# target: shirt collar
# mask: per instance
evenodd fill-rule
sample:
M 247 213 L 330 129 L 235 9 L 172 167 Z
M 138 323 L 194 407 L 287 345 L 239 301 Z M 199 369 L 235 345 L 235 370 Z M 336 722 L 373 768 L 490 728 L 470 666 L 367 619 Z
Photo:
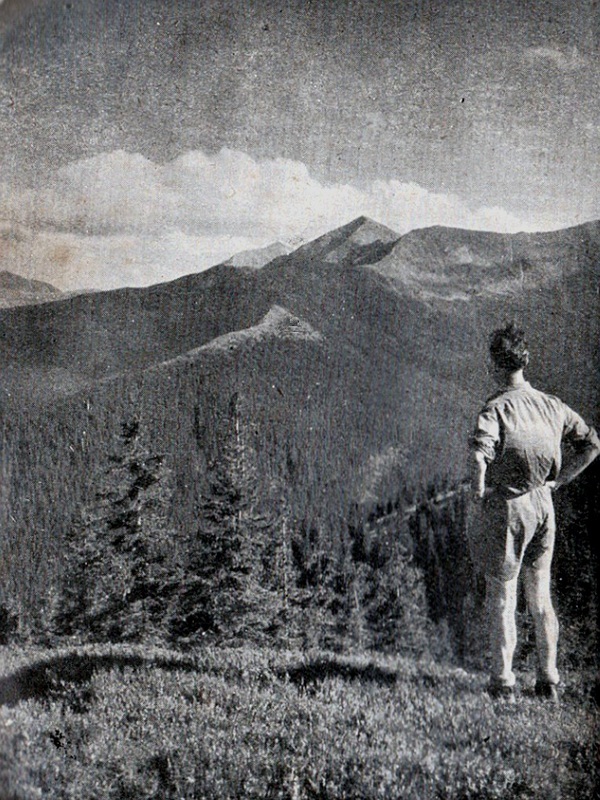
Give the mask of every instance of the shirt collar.
M 516 390 L 523 389 L 529 389 L 532 387 L 528 381 L 522 381 L 524 382 L 513 385 L 508 384 L 504 386 L 499 389 L 499 393 L 503 393 Z

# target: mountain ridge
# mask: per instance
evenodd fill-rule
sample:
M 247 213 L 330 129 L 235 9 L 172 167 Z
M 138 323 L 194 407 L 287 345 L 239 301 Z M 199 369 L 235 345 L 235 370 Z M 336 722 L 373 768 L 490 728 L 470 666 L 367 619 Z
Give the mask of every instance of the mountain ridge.
M 411 320 L 418 313 L 447 315 L 447 300 L 457 298 L 498 307 L 519 303 L 526 296 L 560 290 L 563 295 L 561 315 L 567 314 L 566 299 L 577 291 L 581 297 L 597 298 L 595 282 L 600 266 L 600 221 L 555 232 L 536 234 L 498 234 L 437 227 L 412 231 L 402 237 L 363 216 L 325 236 L 273 261 L 258 270 L 243 270 L 224 264 L 165 283 L 144 288 L 116 290 L 69 296 L 44 305 L 0 310 L 0 376 L 6 375 L 9 388 L 19 371 L 29 370 L 24 386 L 34 381 L 38 369 L 41 381 L 49 368 L 65 378 L 65 386 L 151 366 L 207 344 L 219 337 L 258 325 L 273 306 L 282 306 L 325 336 L 342 337 L 339 346 L 357 346 L 345 339 L 362 317 L 375 347 L 377 329 L 387 325 L 385 308 L 390 304 L 408 308 Z M 525 242 L 527 250 L 517 250 L 514 242 Z M 384 246 L 384 255 L 369 248 Z M 384 280 L 380 287 L 369 275 Z M 339 259 L 324 260 L 334 252 Z M 357 235 L 370 243 L 358 244 Z M 358 307 L 356 296 L 364 297 Z M 469 314 L 479 314 L 477 306 Z
M 277 258 L 288 255 L 291 251 L 289 247 L 285 245 L 281 242 L 277 241 L 264 247 L 242 251 L 233 255 L 222 264 L 237 267 L 244 267 L 254 269 L 259 269 Z
M 522 290 L 524 285 L 531 289 L 548 284 L 554 284 L 581 270 L 599 273 L 600 221 L 593 221 L 586 224 L 552 232 L 506 234 L 437 226 L 410 231 L 399 239 L 387 255 L 370 266 L 399 284 L 428 292 L 428 297 L 437 296 L 441 299 L 456 296 L 466 299 L 472 293 L 504 294 Z
M 5 269 L 0 271 L 0 307 L 10 307 L 47 302 L 58 299 L 62 294 L 59 289 L 47 282 L 28 278 Z

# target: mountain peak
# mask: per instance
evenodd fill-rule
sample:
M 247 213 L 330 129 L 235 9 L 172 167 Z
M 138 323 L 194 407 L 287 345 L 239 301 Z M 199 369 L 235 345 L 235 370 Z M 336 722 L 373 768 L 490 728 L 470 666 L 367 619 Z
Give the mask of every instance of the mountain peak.
M 369 241 L 365 241 L 366 244 L 376 240 L 387 242 L 397 241 L 399 238 L 399 234 L 390 228 L 362 214 L 345 227 L 352 230 L 352 236 L 357 234 L 362 238 Z M 343 228 L 338 229 L 343 231 Z
M 363 215 L 340 227 L 304 245 L 294 252 L 293 256 L 331 263 L 341 263 L 352 265 L 374 263 L 382 258 L 400 238 L 398 233 L 387 227 Z
M 255 326 L 230 332 L 214 339 L 201 347 L 195 352 L 210 350 L 226 350 L 233 351 L 246 344 L 252 345 L 258 342 L 270 339 L 301 340 L 319 341 L 323 340 L 323 335 L 304 320 L 294 315 L 282 306 L 274 305 L 262 319 Z
M 383 241 L 395 241 L 399 238 L 399 234 L 390 228 L 365 215 L 362 215 L 320 237 L 312 243 L 316 243 L 328 237 L 337 236 L 347 238 L 355 238 L 356 234 L 372 241 L 376 239 Z

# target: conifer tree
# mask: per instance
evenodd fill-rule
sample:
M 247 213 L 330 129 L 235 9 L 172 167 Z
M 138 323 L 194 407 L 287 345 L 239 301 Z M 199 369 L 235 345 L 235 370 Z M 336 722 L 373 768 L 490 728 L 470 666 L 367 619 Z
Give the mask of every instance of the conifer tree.
M 191 640 L 207 634 L 224 641 L 271 641 L 285 638 L 288 634 L 290 598 L 294 584 L 290 554 L 290 536 L 283 490 L 276 482 L 261 479 L 257 465 L 258 457 L 253 441 L 254 428 L 245 415 L 243 401 L 237 393 L 231 397 L 218 440 L 218 451 L 209 462 L 206 486 L 199 499 L 198 526 L 194 539 L 189 545 L 189 560 L 186 570 L 186 580 L 179 597 L 173 636 Z
M 183 578 L 175 533 L 168 525 L 169 504 L 172 496 L 171 473 L 165 466 L 163 455 L 152 453 L 143 440 L 143 432 L 138 418 L 124 423 L 109 465 L 99 479 L 94 498 L 83 510 L 69 537 L 62 592 L 56 616 L 57 632 L 98 640 L 159 641 L 166 636 L 176 590 Z

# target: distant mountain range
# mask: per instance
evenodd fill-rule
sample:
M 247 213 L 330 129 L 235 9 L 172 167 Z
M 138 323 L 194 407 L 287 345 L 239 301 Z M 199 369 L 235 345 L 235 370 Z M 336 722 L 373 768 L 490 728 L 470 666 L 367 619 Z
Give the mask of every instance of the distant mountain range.
M 48 469 L 68 470 L 66 443 L 86 441 L 86 458 L 96 462 L 107 456 L 109 439 L 127 413 L 142 414 L 160 451 L 169 452 L 185 506 L 193 507 L 194 486 L 218 451 L 218 437 L 227 427 L 231 408 L 237 407 L 265 479 L 292 486 L 294 514 L 322 518 L 366 495 L 384 501 L 406 485 L 419 486 L 435 476 L 453 480 L 464 476 L 466 440 L 476 412 L 492 388 L 485 370 L 488 332 L 513 317 L 529 331 L 532 356 L 530 379 L 541 388 L 557 393 L 589 419 L 598 421 L 600 358 L 600 221 L 550 233 L 505 235 L 434 227 L 400 235 L 364 216 L 286 255 L 276 248 L 161 285 L 72 296 L 52 303 L 0 310 L 0 407 L 6 420 L 27 413 L 30 427 L 52 415 L 58 434 L 49 442 Z
M 60 298 L 63 292 L 46 282 L 28 279 L 5 270 L 0 272 L 0 308 L 47 302 Z

